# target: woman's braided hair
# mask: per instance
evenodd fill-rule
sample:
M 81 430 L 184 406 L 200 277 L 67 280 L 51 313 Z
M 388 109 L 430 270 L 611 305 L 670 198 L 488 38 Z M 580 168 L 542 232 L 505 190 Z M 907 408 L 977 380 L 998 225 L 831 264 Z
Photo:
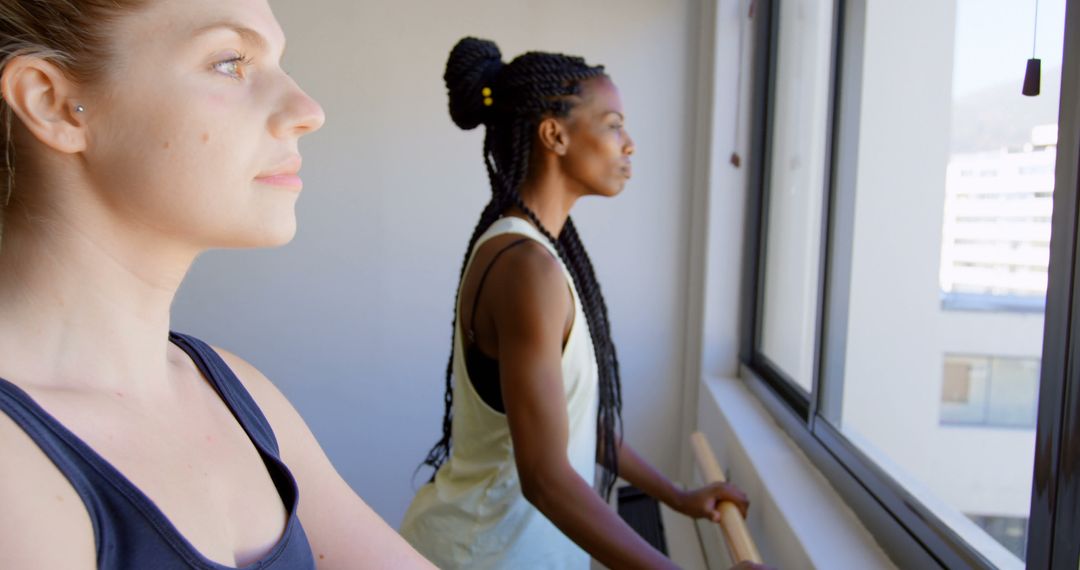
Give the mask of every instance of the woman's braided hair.
M 620 373 L 615 347 L 612 341 L 607 308 L 590 260 L 572 220 L 568 218 L 557 239 L 544 227 L 536 214 L 523 201 L 518 190 L 526 179 L 534 139 L 540 122 L 546 117 L 566 117 L 579 98 L 582 80 L 605 76 L 603 66 L 588 66 L 581 57 L 529 51 L 504 66 L 499 49 L 492 41 L 464 37 L 453 49 L 449 57 L 444 77 L 448 89 L 450 116 L 461 129 L 470 130 L 482 124 L 486 127 L 483 154 L 493 195 L 484 209 L 469 241 L 461 269 L 463 279 L 469 255 L 479 238 L 508 208 L 515 207 L 524 213 L 551 243 L 572 274 L 593 341 L 599 373 L 600 402 L 597 422 L 598 460 L 604 468 L 600 490 L 608 498 L 618 476 L 617 444 L 622 438 Z M 442 437 L 429 452 L 423 464 L 437 470 L 449 457 L 451 445 L 453 344 L 446 371 L 445 406 Z

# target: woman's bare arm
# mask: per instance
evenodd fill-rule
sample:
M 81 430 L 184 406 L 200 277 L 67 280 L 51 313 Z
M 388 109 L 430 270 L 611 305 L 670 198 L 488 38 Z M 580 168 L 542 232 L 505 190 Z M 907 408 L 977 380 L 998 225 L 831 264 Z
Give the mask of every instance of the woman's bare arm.
M 484 295 L 496 328 L 502 392 L 514 448 L 516 464 L 525 497 L 566 535 L 601 563 L 613 568 L 670 568 L 675 566 L 630 528 L 571 466 L 567 457 L 568 421 L 561 366 L 564 331 L 571 301 L 566 279 L 559 264 L 541 245 L 529 244 L 508 252 L 492 270 Z
M 344 481 L 330 462 L 304 421 L 280 391 L 253 366 L 226 351 L 217 350 L 241 379 L 268 419 L 278 440 L 283 460 L 295 477 L 300 489 L 299 516 L 310 542 L 319 569 L 338 568 L 434 568 L 370 508 Z

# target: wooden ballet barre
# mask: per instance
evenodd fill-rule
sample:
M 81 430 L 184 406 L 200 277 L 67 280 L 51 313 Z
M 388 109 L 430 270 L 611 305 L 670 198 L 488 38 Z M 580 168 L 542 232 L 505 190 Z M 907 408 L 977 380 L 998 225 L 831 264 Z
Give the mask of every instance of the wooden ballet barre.
M 718 533 L 722 535 L 735 564 L 746 561 L 757 563 L 763 563 L 761 556 L 748 532 L 742 515 L 738 509 L 733 503 L 724 501 L 720 506 L 721 520 L 718 526 Z M 705 483 L 727 482 L 723 472 L 704 434 L 700 432 L 693 432 L 690 437 L 691 445 L 699 471 Z

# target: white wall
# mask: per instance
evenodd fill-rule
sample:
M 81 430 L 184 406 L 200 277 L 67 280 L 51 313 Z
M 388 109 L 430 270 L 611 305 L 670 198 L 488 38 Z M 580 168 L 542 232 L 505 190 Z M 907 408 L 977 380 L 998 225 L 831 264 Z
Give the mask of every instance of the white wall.
M 391 524 L 397 525 L 413 493 L 412 473 L 439 433 L 454 288 L 466 242 L 489 192 L 480 156 L 482 131 L 461 132 L 449 120 L 441 75 L 449 49 L 463 35 L 495 39 L 508 59 L 528 49 L 563 51 L 605 64 L 622 92 L 631 133 L 637 144 L 634 179 L 619 198 L 585 200 L 574 212 L 606 293 L 622 364 L 627 438 L 660 467 L 673 475 L 677 458 L 687 262 L 692 114 L 698 3 L 691 0 L 617 0 L 582 2 L 567 0 L 498 0 L 363 2 L 348 0 L 270 1 L 290 41 L 285 63 L 295 79 L 324 105 L 329 120 L 323 130 L 303 142 L 305 189 L 298 206 L 299 233 L 292 244 L 274 251 L 209 252 L 197 262 L 174 304 L 174 327 L 236 352 L 265 372 L 295 404 L 347 481 Z
M 955 2 L 922 0 L 918 10 L 882 2 L 869 3 L 867 9 L 858 156 L 857 190 L 845 370 L 843 427 L 858 432 L 889 453 L 908 451 L 916 463 L 921 463 L 917 441 L 923 444 L 932 440 L 940 396 L 931 389 L 913 391 L 911 383 L 941 377 L 942 362 L 940 333 L 936 327 L 940 310 L 939 274 L 946 165 L 949 154 L 952 62 L 955 22 Z M 920 29 L 920 42 L 911 41 L 910 30 Z

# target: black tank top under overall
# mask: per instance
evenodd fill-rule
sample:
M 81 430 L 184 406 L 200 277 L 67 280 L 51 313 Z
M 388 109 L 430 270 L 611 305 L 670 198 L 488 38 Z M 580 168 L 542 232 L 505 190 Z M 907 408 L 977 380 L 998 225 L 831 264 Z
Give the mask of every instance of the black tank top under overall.
M 465 332 L 465 345 L 464 352 L 466 368 L 472 385 L 483 402 L 493 409 L 501 413 L 505 413 L 505 405 L 502 398 L 501 381 L 498 360 L 487 355 L 482 352 L 476 342 L 475 333 L 477 307 L 484 284 L 491 270 L 498 259 L 507 251 L 521 244 L 532 240 L 528 238 L 522 238 L 511 243 L 495 254 L 485 269 L 478 284 L 474 296 L 468 328 Z

